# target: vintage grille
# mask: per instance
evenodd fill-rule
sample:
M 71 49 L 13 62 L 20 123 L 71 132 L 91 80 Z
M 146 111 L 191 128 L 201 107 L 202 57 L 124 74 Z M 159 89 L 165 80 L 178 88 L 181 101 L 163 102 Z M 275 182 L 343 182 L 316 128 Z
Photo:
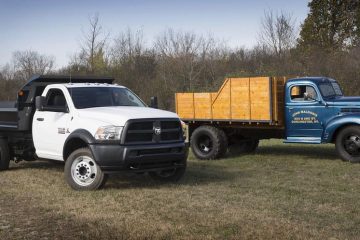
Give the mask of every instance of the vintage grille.
M 182 140 L 182 130 L 180 122 L 176 119 L 172 120 L 166 120 L 157 119 L 153 120 L 130 121 L 125 129 L 124 136 L 124 144 L 133 144 L 154 143 L 162 143 L 173 142 Z M 155 129 L 160 129 L 161 133 L 156 135 Z
M 359 113 L 360 112 L 360 108 L 343 108 L 342 107 L 341 112 L 346 113 Z

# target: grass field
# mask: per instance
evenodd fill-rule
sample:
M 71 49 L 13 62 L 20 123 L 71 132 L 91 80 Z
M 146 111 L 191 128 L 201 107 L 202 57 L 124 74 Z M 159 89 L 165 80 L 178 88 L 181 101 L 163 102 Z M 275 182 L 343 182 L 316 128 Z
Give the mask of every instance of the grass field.
M 70 189 L 65 182 L 63 174 L 63 165 L 50 162 L 24 162 L 12 165 L 10 171 L 0 172 L 0 239 L 88 239 L 134 239 L 360 239 L 360 164 L 345 163 L 338 159 L 332 145 L 285 145 L 278 141 L 262 141 L 256 154 L 246 156 L 232 157 L 216 161 L 199 161 L 190 156 L 187 174 L 179 184 L 167 184 L 159 185 L 153 182 L 145 175 L 112 176 L 103 190 L 92 192 L 77 192 Z

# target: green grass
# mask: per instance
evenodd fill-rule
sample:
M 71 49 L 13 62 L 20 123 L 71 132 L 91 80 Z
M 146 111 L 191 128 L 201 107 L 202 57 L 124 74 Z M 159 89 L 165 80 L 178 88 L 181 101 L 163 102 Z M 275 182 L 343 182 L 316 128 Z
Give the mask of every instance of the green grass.
M 106 239 L 273 239 L 358 239 L 360 235 L 360 164 L 345 163 L 338 159 L 332 145 L 288 145 L 273 141 L 262 141 L 256 154 L 244 156 L 230 157 L 215 161 L 199 161 L 190 156 L 186 177 L 178 184 L 156 184 L 146 175 L 134 175 L 130 174 L 111 176 L 103 190 L 92 192 L 77 192 L 70 189 L 64 181 L 63 166 L 49 162 L 23 162 L 19 164 L 12 164 L 10 171 L 0 172 L 0 239 L 66 239 L 72 237 L 80 239 L 93 239 L 99 237 Z

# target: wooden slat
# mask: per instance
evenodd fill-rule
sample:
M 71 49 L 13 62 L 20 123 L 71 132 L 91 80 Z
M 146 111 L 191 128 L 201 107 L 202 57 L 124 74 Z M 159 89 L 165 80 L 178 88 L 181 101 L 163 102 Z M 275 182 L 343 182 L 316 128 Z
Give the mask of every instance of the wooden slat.
M 250 106 L 249 85 L 249 78 L 232 78 L 231 83 L 231 112 L 232 114 L 231 119 L 237 119 L 250 120 Z
M 213 101 L 212 109 L 213 115 L 213 119 L 229 119 L 231 118 L 230 113 L 230 82 L 228 78 L 223 85 Z
M 177 109 L 177 113 L 180 117 L 181 118 L 192 119 L 195 117 L 194 114 L 194 110 L 193 93 L 176 93 Z
M 273 80 L 273 96 L 274 100 L 273 103 L 274 115 L 274 120 L 278 125 L 282 125 L 284 122 L 284 114 L 285 94 L 285 84 L 288 78 L 284 77 L 274 77 Z
M 212 117 L 211 111 L 212 113 L 211 106 L 211 93 L 194 93 L 194 99 L 195 115 L 195 119 L 211 119 Z
M 251 120 L 268 121 L 272 120 L 271 119 L 270 111 L 271 113 L 270 104 L 270 78 L 268 77 L 258 77 L 256 78 L 250 78 L 250 88 L 251 116 Z
M 223 83 L 218 92 L 213 95 L 215 96 L 212 96 L 213 102 L 214 103 L 217 99 L 221 93 L 224 87 L 228 85 L 229 78 L 228 78 L 226 79 L 225 79 L 224 83 Z

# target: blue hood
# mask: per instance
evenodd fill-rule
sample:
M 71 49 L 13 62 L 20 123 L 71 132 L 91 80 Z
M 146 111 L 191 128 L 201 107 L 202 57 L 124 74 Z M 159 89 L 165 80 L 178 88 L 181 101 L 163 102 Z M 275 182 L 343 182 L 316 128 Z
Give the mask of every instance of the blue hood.
M 360 97 L 336 97 L 336 98 L 328 100 L 328 103 L 332 105 L 339 106 L 356 106 L 360 107 Z

